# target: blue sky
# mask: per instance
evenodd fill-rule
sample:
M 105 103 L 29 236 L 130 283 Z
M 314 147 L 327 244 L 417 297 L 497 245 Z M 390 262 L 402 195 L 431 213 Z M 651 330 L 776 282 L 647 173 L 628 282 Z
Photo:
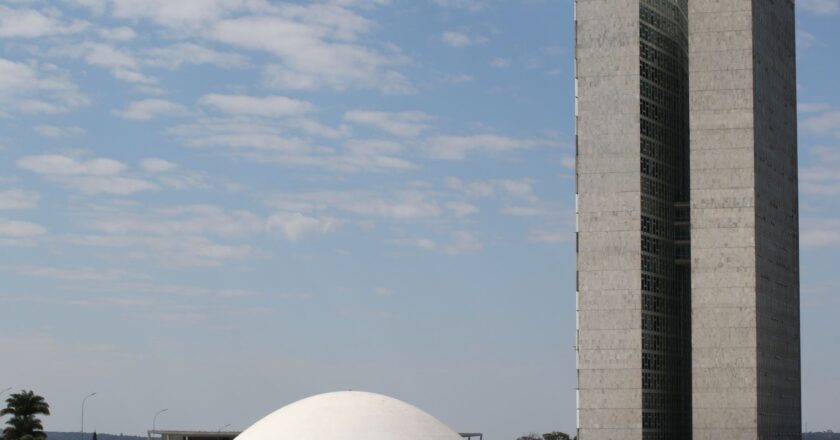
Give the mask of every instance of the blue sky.
M 261 0 L 2 0 L 0 4 L 0 348 L 0 387 L 31 388 L 46 396 L 55 410 L 45 423 L 48 430 L 77 430 L 81 397 L 97 390 L 87 407 L 86 428 L 107 432 L 141 433 L 150 428 L 153 413 L 164 407 L 160 427 L 191 429 L 243 428 L 279 406 L 316 393 L 349 388 L 382 392 L 418 405 L 461 431 L 481 431 L 498 440 L 533 431 L 574 430 L 574 357 L 573 6 L 568 0 L 336 0 L 284 2 Z M 838 429 L 835 410 L 840 403 L 837 258 L 840 254 L 840 96 L 837 77 L 838 0 L 798 1 L 802 247 L 804 419 L 810 429 Z

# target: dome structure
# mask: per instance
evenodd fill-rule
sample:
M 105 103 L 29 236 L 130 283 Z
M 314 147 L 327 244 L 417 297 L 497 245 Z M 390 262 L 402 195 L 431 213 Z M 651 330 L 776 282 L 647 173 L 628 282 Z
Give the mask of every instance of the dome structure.
M 429 414 L 409 404 L 393 398 L 378 394 L 356 391 L 344 391 L 318 395 L 294 402 L 270 414 L 257 422 L 239 435 L 235 440 L 436 440 L 462 440 L 460 435 Z

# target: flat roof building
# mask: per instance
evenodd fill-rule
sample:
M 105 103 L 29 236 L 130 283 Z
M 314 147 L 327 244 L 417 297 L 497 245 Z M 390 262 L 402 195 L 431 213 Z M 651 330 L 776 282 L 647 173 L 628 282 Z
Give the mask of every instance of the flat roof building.
M 576 0 L 577 312 L 578 440 L 800 439 L 801 430 L 795 25 L 793 0 Z

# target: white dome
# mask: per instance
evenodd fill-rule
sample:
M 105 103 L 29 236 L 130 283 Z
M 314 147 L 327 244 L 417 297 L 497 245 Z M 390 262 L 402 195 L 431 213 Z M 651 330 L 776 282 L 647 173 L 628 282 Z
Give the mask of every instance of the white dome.
M 355 391 L 345 391 L 318 395 L 301 400 L 286 406 L 261 419 L 238 436 L 235 440 L 453 440 L 462 440 L 459 434 L 427 413 L 409 404 L 387 396 L 372 393 Z

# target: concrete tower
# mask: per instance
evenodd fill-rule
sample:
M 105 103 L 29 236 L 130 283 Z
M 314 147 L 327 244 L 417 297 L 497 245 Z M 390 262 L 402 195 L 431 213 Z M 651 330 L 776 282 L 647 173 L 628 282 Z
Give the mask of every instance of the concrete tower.
M 800 426 L 795 70 L 793 2 L 789 0 L 576 0 L 576 70 L 578 266 L 578 426 L 580 439 L 743 439 L 798 438 Z

